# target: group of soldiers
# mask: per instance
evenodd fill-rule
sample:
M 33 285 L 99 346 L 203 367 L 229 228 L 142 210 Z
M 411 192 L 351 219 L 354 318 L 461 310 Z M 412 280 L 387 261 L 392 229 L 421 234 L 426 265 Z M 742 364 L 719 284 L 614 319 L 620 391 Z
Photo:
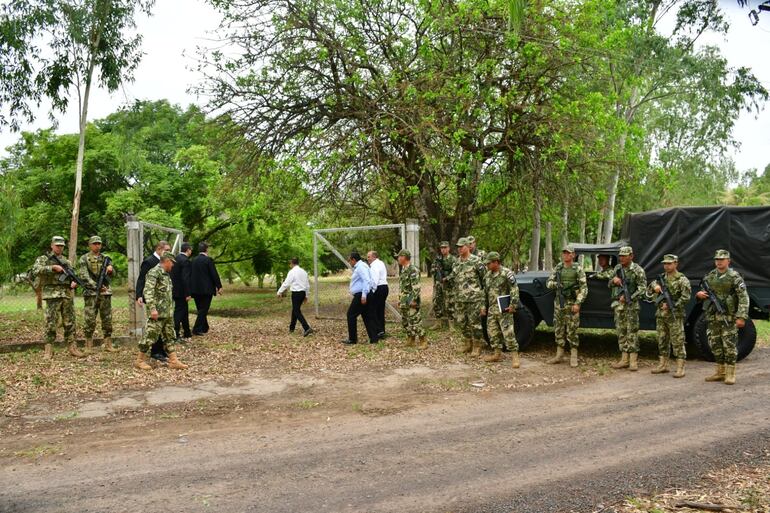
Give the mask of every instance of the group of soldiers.
M 62 236 L 53 236 L 51 243 L 51 251 L 37 258 L 32 269 L 33 282 L 40 287 L 45 305 L 45 359 L 51 359 L 58 324 L 61 320 L 65 341 L 69 354 L 76 358 L 85 358 L 94 348 L 93 336 L 99 319 L 103 335 L 102 349 L 107 352 L 116 351 L 112 341 L 112 312 L 110 280 L 116 274 L 109 258 L 101 252 L 103 242 L 98 235 L 89 238 L 89 252 L 80 257 L 75 268 L 63 254 L 66 242 Z M 172 285 L 169 274 L 175 262 L 174 254 L 167 252 L 162 255 L 159 264 L 148 272 L 144 289 L 144 303 L 148 316 L 144 336 L 138 344 L 139 348 L 134 367 L 144 370 L 152 369 L 145 358 L 150 347 L 159 337 L 163 340 L 168 357 L 168 368 L 183 369 L 187 368 L 176 356 L 174 343 Z M 85 307 L 84 314 L 84 330 L 85 344 L 84 351 L 79 350 L 75 337 L 76 330 L 74 302 L 74 289 L 82 287 Z

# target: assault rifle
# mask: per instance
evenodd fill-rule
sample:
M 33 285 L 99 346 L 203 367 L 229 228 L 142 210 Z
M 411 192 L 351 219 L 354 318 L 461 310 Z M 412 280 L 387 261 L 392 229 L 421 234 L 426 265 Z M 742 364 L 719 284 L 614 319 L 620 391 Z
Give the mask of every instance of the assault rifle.
M 615 274 L 621 279 L 621 290 L 617 297 L 624 297 L 626 305 L 631 305 L 631 295 L 628 287 L 625 270 L 621 264 Z
M 655 302 L 658 304 L 662 301 L 665 300 L 669 310 L 673 315 L 674 311 L 674 303 L 667 285 L 665 279 L 665 277 L 662 273 L 658 278 L 661 289 L 661 293 Z
M 729 322 L 726 317 L 726 311 L 724 307 L 704 277 L 701 281 L 701 287 L 708 295 L 710 301 L 717 313 L 721 316 L 725 326 L 729 327 L 730 326 Z
M 109 278 L 107 274 L 107 269 L 112 263 L 111 258 L 105 255 L 104 258 L 103 263 L 98 279 L 96 283 L 96 294 L 95 309 L 97 312 L 101 299 L 101 291 L 104 286 L 109 284 Z
M 564 308 L 565 304 L 565 300 L 562 282 L 561 277 L 561 273 L 557 270 L 556 275 L 557 293 L 559 301 L 560 308 Z
M 49 257 L 58 265 L 63 268 L 63 272 L 61 274 L 57 279 L 62 283 L 64 283 L 68 281 L 72 282 L 74 281 L 77 285 L 81 287 L 90 289 L 91 287 L 87 286 L 76 274 L 72 268 L 61 261 L 57 255 L 53 254 Z

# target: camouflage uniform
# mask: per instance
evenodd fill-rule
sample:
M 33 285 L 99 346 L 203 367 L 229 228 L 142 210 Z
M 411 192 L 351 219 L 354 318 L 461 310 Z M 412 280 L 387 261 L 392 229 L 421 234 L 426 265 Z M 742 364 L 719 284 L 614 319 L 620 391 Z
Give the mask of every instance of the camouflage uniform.
M 402 268 L 399 275 L 399 302 L 402 319 L 402 325 L 408 337 L 421 337 L 425 335 L 420 312 L 420 276 L 419 271 L 416 266 L 411 264 Z M 412 307 L 412 303 L 416 303 L 416 306 Z
M 686 359 L 684 324 L 685 308 L 691 297 L 691 287 L 689 279 L 677 270 L 673 275 L 664 275 L 665 282 L 674 306 L 674 312 L 663 308 L 666 303 L 662 293 L 658 294 L 654 292 L 655 287 L 660 283 L 655 279 L 648 288 L 648 293 L 654 297 L 657 303 L 656 318 L 656 328 L 659 351 L 659 356 L 667 358 L 673 349 L 673 353 L 676 359 Z
M 610 280 L 608 285 L 611 290 L 611 296 L 613 300 L 611 305 L 614 311 L 614 317 L 619 346 L 621 353 L 638 353 L 639 349 L 638 333 L 639 329 L 639 314 L 640 308 L 639 299 L 646 289 L 646 276 L 644 271 L 636 262 L 631 262 L 625 270 L 629 292 L 631 296 L 631 304 L 626 304 L 619 302 L 619 297 L 622 293 L 622 288 L 613 284 L 612 280 L 618 273 L 623 264 L 617 264 L 614 268 L 606 270 L 596 274 L 596 278 Z
M 458 258 L 453 267 L 452 276 L 452 285 L 454 294 L 453 301 L 456 325 L 466 338 L 470 339 L 481 340 L 482 332 L 480 313 L 484 305 L 484 297 L 483 282 L 486 271 L 486 267 L 478 257 L 472 254 L 465 260 Z
M 172 287 L 170 276 L 159 263 L 147 273 L 144 291 L 144 302 L 146 307 L 147 319 L 144 335 L 138 345 L 140 352 L 146 353 L 160 336 L 163 340 L 164 350 L 169 354 L 175 353 L 174 341 L 176 336 L 173 327 L 173 310 Z M 158 314 L 157 320 L 153 320 L 150 316 L 153 309 L 157 310 Z
M 101 299 L 99 303 L 97 313 L 96 306 L 97 293 L 96 289 L 97 283 L 105 258 L 103 254 L 95 255 L 90 252 L 81 256 L 78 262 L 77 272 L 80 279 L 88 286 L 83 292 L 85 306 L 84 315 L 84 336 L 88 339 L 92 337 L 96 327 L 97 314 L 100 318 L 103 336 L 107 339 L 111 337 L 113 331 L 111 301 L 112 292 L 106 279 L 104 285 L 106 290 L 100 293 Z
M 572 311 L 573 304 L 581 305 L 586 299 L 588 292 L 586 274 L 580 265 L 575 261 L 571 267 L 566 267 L 561 261 L 554 269 L 547 281 L 547 288 L 556 290 L 558 285 L 557 273 L 560 274 L 565 307 L 560 307 L 559 293 L 556 291 L 554 302 L 554 322 L 555 340 L 558 347 L 564 348 L 567 341 L 571 348 L 579 348 L 578 330 L 580 322 L 580 314 Z
M 52 268 L 56 264 L 52 258 L 54 253 L 50 252 L 37 258 L 34 264 L 32 272 L 42 288 L 42 298 L 46 301 L 45 317 L 46 325 L 45 340 L 46 344 L 51 344 L 55 341 L 58 318 L 61 317 L 64 331 L 64 339 L 67 344 L 73 344 L 75 340 L 75 334 L 76 328 L 74 306 L 74 293 L 71 287 L 71 282 L 68 278 L 61 282 L 59 278 L 65 275 L 61 273 L 55 273 Z M 67 258 L 62 255 L 58 257 L 64 266 L 72 266 Z
M 501 266 L 497 272 L 488 271 L 484 279 L 485 303 L 487 314 L 487 325 L 491 348 L 502 349 L 504 344 L 510 351 L 519 351 L 517 340 L 515 336 L 514 319 L 514 313 L 519 300 L 519 291 L 514 272 L 507 268 Z M 502 312 L 498 304 L 497 297 L 510 295 L 514 312 Z
M 704 301 L 704 308 L 707 318 L 707 333 L 709 344 L 717 364 L 735 365 L 737 361 L 737 347 L 738 329 L 735 324 L 736 319 L 749 319 L 749 296 L 742 276 L 731 267 L 725 272 L 721 274 L 717 269 L 710 271 L 704 278 L 722 304 L 726 311 L 726 315 L 719 315 L 709 300 Z
M 445 257 L 440 254 L 433 261 L 431 272 L 434 277 L 433 308 L 437 319 L 452 318 L 453 312 L 451 280 L 451 276 L 454 264 L 458 260 L 455 256 L 450 254 Z M 439 274 L 441 277 L 440 281 L 438 278 Z

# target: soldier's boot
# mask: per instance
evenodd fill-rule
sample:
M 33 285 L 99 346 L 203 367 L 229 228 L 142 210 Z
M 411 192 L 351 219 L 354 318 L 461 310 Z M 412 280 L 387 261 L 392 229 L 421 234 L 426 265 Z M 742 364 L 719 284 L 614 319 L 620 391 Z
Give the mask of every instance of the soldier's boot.
M 575 368 L 577 368 L 579 364 L 578 359 L 578 349 L 576 348 L 571 348 L 570 357 L 570 367 Z
M 86 354 L 85 354 L 78 349 L 77 343 L 73 341 L 68 346 L 68 351 L 70 355 L 76 358 L 82 358 L 86 357 Z
M 503 359 L 502 354 L 502 352 L 500 348 L 495 348 L 493 353 L 484 357 L 483 360 L 488 363 L 497 362 L 501 361 Z
M 188 368 L 188 365 L 184 364 L 180 361 L 175 353 L 168 353 L 168 368 L 172 369 L 183 370 Z
M 419 349 L 424 350 L 428 348 L 428 343 L 425 335 L 421 335 L 419 338 L 420 342 L 419 347 Z
M 729 385 L 734 385 L 736 381 L 736 367 L 733 363 L 733 365 L 725 365 L 725 373 L 724 384 Z
M 556 355 L 552 358 L 547 360 L 546 363 L 549 364 L 558 364 L 562 362 L 564 355 L 564 348 L 561 346 L 557 346 L 557 350 Z
M 676 362 L 676 371 L 673 376 L 675 378 L 681 378 L 685 376 L 685 359 L 677 359 Z
M 415 337 L 413 336 L 408 336 L 407 338 L 406 347 L 415 347 Z
M 659 359 L 659 365 L 651 370 L 651 374 L 660 374 L 669 372 L 669 361 L 668 357 L 660 356 Z
M 461 354 L 466 354 L 471 352 L 472 350 L 472 340 L 467 338 L 466 338 L 459 352 Z
M 705 382 L 719 382 L 725 380 L 725 364 L 717 364 L 716 369 L 714 374 L 705 378 Z
M 48 360 L 52 359 L 53 355 L 53 349 L 52 344 L 48 343 L 46 343 L 44 347 L 44 359 Z
M 94 345 L 93 342 L 93 338 L 91 337 L 86 337 L 85 340 L 84 349 L 83 353 L 87 355 L 93 352 Z
M 472 350 L 470 354 L 473 357 L 479 357 L 481 356 L 482 346 L 482 342 L 474 339 L 472 343 Z
M 117 350 L 113 345 L 111 337 L 105 337 L 104 339 L 103 337 L 102 347 L 103 351 L 108 352 L 117 352 Z
M 629 371 L 638 371 L 638 353 L 630 353 L 629 356 L 629 365 L 628 367 Z
M 511 354 L 511 367 L 515 369 L 521 368 L 520 367 L 520 359 L 519 352 L 517 351 L 512 351 Z
M 143 371 L 152 370 L 152 367 L 147 363 L 146 356 L 144 352 L 139 351 L 133 365 L 135 369 L 136 368 Z
M 629 353 L 625 352 L 621 352 L 621 359 L 617 362 L 611 364 L 611 368 L 616 369 L 620 369 L 629 367 Z

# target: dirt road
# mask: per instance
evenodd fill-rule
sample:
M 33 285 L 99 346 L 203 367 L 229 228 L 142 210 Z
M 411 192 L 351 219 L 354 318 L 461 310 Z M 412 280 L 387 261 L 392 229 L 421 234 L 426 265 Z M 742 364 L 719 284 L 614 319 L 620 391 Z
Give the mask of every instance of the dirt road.
M 205 422 L 183 419 L 160 428 L 138 422 L 90 435 L 84 432 L 79 450 L 68 450 L 65 457 L 42 458 L 32 462 L 10 457 L 0 461 L 0 509 L 3 513 L 122 512 L 393 512 L 513 512 L 592 511 L 627 496 L 695 479 L 708 468 L 754 457 L 767 449 L 770 442 L 770 349 L 759 349 L 739 367 L 737 386 L 703 383 L 711 364 L 690 363 L 686 379 L 622 372 L 584 384 L 540 390 L 456 394 L 416 408 L 389 415 L 366 416 L 350 411 L 337 415 L 310 413 L 301 419 L 283 423 L 265 418 L 256 410 Z

